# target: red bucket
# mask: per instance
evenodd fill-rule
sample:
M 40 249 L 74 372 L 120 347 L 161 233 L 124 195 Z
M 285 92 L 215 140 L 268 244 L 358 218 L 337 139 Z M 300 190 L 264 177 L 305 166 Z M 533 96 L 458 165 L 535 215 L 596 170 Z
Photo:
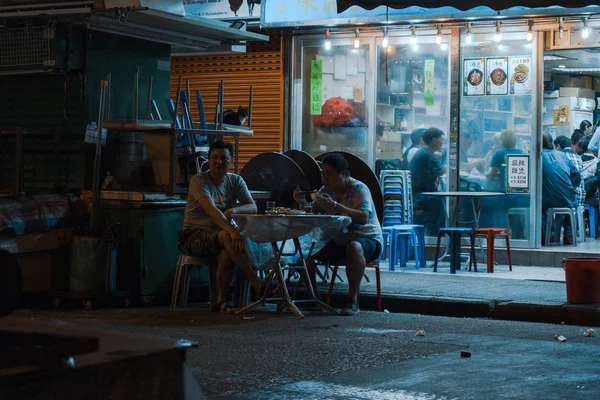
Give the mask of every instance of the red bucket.
M 600 303 L 600 258 L 563 258 L 563 264 L 565 271 L 566 280 L 567 302 L 570 303 L 582 304 L 587 303 Z

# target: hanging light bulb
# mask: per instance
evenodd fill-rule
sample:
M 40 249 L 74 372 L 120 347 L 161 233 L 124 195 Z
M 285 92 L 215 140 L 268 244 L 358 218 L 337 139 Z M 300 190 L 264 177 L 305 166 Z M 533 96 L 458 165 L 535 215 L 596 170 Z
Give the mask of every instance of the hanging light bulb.
M 416 28 L 415 26 L 411 26 L 411 31 L 412 31 L 410 39 L 410 44 L 415 45 L 417 44 Z
M 442 41 L 441 27 L 438 24 L 437 29 L 436 40 L 436 44 L 441 45 Z
M 330 31 L 328 28 L 326 31 L 326 39 L 324 45 L 325 50 L 329 51 L 331 48 Z
M 354 44 L 354 48 L 358 49 L 360 46 L 359 31 L 358 27 L 355 32 Z
M 386 25 L 384 28 L 384 34 L 381 45 L 382 45 L 383 48 L 387 48 L 389 44 L 388 31 L 388 29 Z
M 494 35 L 494 41 L 499 42 L 500 42 L 502 38 L 500 29 L 501 23 L 502 22 L 498 21 L 496 23 L 496 31 Z
M 471 44 L 472 42 L 472 35 L 470 29 L 470 24 L 469 22 L 466 26 L 466 33 L 465 40 L 466 44 Z
M 559 17 L 559 27 L 558 31 L 559 39 L 562 39 L 563 37 L 563 17 Z
M 583 28 L 581 32 L 581 36 L 583 39 L 587 39 L 589 36 L 589 28 L 587 22 L 587 17 L 584 17 L 583 20 Z
M 526 40 L 529 42 L 533 40 L 533 29 L 532 31 L 533 22 L 529 21 L 528 22 L 528 28 L 526 36 Z
M 441 50 L 446 51 L 448 48 L 448 43 L 444 42 L 440 44 L 440 48 Z

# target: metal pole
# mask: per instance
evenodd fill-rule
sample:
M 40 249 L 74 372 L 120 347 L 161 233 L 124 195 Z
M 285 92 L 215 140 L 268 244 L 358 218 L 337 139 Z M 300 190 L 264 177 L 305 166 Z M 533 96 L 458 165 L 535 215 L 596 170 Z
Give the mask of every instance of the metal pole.
M 151 109 L 152 104 L 152 100 L 153 80 L 153 76 L 150 76 L 149 82 L 148 93 L 147 105 L 146 114 L 146 119 L 150 119 L 151 115 L 152 107 Z
M 90 233 L 92 237 L 98 237 L 99 231 L 99 214 L 100 192 L 100 168 L 102 144 L 102 133 L 106 101 L 106 95 L 108 83 L 105 79 L 101 81 L 99 110 L 98 115 L 98 126 L 95 157 L 94 164 L 92 188 L 93 197 L 92 200 L 92 208 L 90 224 Z
M 139 97 L 138 99 L 139 93 L 139 87 L 138 89 L 139 81 L 139 72 L 136 68 L 136 71 L 134 75 L 134 121 L 137 125 L 138 119 L 138 109 Z
M 176 128 L 177 117 L 179 102 L 179 98 L 181 90 L 182 82 L 182 76 L 179 76 L 177 89 L 176 94 L 175 107 L 173 113 L 173 117 L 172 126 Z
M 108 84 L 107 88 L 106 103 L 105 120 L 110 120 L 111 100 L 111 94 L 112 90 L 111 81 L 111 75 L 110 71 L 107 75 L 107 80 Z
M 253 85 L 250 85 L 249 101 L 248 114 L 248 128 L 251 129 L 252 115 L 252 111 L 253 93 Z

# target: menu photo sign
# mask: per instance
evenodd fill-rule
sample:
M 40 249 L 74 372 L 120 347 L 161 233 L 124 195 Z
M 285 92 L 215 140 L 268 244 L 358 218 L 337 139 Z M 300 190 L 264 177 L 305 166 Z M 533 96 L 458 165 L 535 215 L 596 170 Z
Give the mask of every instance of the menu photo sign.
M 507 156 L 507 174 L 506 172 L 507 180 L 506 193 L 512 193 L 529 194 L 529 155 L 519 154 L 511 154 Z
M 463 61 L 463 96 L 481 96 L 485 94 L 485 81 L 484 77 L 485 63 L 485 58 L 465 58 Z
M 510 84 L 510 94 L 520 95 L 525 94 L 530 94 L 532 89 L 532 80 L 530 75 L 531 71 L 532 60 L 531 57 L 525 56 L 520 57 L 511 57 L 509 62 Z
M 508 77 L 507 73 L 508 67 L 508 57 L 490 57 L 486 59 L 486 95 L 508 95 Z

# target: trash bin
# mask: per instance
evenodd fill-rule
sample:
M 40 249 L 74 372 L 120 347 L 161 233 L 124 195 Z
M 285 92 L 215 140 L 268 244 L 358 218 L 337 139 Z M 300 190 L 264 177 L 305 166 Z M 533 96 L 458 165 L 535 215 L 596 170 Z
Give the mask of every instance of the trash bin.
M 600 258 L 563 258 L 563 265 L 565 269 L 567 298 L 567 302 L 579 304 L 586 303 L 600 303 Z

